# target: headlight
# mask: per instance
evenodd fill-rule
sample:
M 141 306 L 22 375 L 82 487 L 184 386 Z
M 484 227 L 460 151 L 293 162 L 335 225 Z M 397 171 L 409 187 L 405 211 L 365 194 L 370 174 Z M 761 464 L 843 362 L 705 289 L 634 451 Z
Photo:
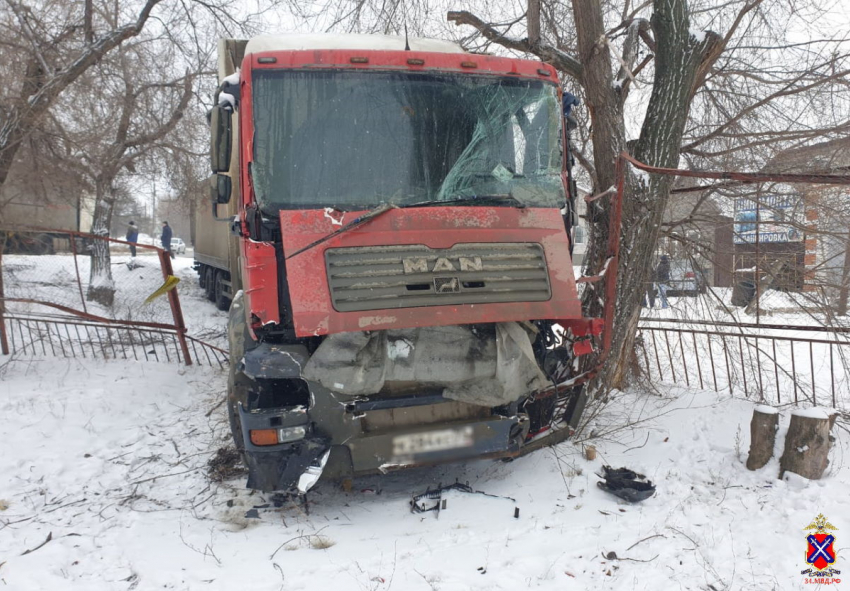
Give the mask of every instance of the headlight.
M 305 438 L 306 434 L 306 428 L 303 426 L 282 428 L 278 429 L 278 443 L 283 443 L 295 441 Z

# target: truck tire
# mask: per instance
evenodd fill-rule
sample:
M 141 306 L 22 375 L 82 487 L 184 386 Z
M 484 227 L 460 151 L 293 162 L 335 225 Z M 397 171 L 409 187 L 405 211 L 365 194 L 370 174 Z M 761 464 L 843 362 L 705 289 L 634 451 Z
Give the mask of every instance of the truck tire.
M 230 306 L 230 299 L 226 296 L 224 282 L 225 280 L 223 271 L 217 271 L 215 274 L 214 289 L 214 299 L 217 309 L 223 311 L 227 311 Z
M 217 274 L 217 270 L 211 267 L 207 267 L 205 275 L 205 290 L 207 299 L 212 302 L 215 302 L 215 278 Z
M 53 241 L 51 236 L 47 234 L 40 234 L 35 236 L 33 247 L 34 254 L 41 255 L 48 255 L 55 254 L 53 246 Z
M 234 443 L 236 449 L 243 458 L 243 463 L 247 466 L 244 457 L 244 441 L 241 422 L 238 411 L 239 402 L 246 402 L 250 379 L 240 371 L 241 362 L 247 346 L 255 346 L 249 334 L 240 295 L 235 301 L 229 313 L 227 329 L 229 350 L 230 356 L 226 397 L 229 423 Z
M 206 279 L 207 267 L 204 265 L 200 265 L 198 269 L 198 273 L 199 277 L 198 281 L 201 289 L 206 289 Z

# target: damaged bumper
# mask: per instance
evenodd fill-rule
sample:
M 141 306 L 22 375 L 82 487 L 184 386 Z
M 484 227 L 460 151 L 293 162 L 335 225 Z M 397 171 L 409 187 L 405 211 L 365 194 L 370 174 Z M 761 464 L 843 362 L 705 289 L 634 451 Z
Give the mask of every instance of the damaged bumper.
M 307 491 L 318 478 L 326 461 L 331 441 L 315 434 L 306 411 L 302 407 L 296 410 L 270 409 L 247 411 L 239 404 L 239 412 L 242 429 L 246 462 L 249 472 L 247 487 L 264 491 L 288 490 L 296 486 L 302 493 Z M 309 478 L 301 482 L 303 476 L 310 472 L 316 473 L 316 465 L 320 471 L 303 491 L 298 484 L 306 484 Z
M 475 330 L 462 327 L 443 327 L 437 330 L 417 329 L 416 334 L 377 333 L 327 338 L 311 356 L 303 345 L 263 344 L 245 352 L 239 370 L 238 414 L 249 473 L 248 486 L 260 490 L 305 491 L 318 480 L 326 466 L 334 477 L 393 471 L 405 468 L 484 458 L 517 456 L 531 426 L 527 411 L 517 408 L 527 394 L 547 384 L 534 361 L 529 339 L 518 325 Z M 353 359 L 359 360 L 360 376 L 351 376 Z M 500 374 L 506 367 L 514 370 L 507 378 Z M 322 347 L 332 347 L 331 354 L 321 355 Z

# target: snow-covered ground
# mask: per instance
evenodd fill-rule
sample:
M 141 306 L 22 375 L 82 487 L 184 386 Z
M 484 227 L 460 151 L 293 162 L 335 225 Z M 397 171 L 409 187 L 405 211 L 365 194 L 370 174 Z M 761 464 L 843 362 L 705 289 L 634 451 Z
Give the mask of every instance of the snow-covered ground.
M 850 529 L 848 431 L 839 428 L 827 473 L 821 481 L 777 480 L 777 459 L 756 473 L 744 468 L 752 404 L 722 395 L 665 388 L 663 398 L 632 393 L 619 396 L 596 421 L 596 438 L 543 450 L 512 462 L 486 461 L 357 479 L 350 494 L 328 481 L 311 492 L 308 509 L 288 501 L 276 509 L 272 496 L 246 491 L 240 478 L 221 484 L 208 480 L 206 463 L 229 438 L 221 400 L 225 380 L 218 370 L 128 362 L 65 361 L 14 362 L 4 365 L 0 398 L 0 588 L 16 590 L 207 589 L 594 589 L 802 589 L 806 526 L 820 512 L 838 527 L 839 569 L 846 569 L 845 531 Z M 657 495 L 639 505 L 625 504 L 595 486 L 602 463 L 641 470 L 658 485 Z M 516 500 L 452 493 L 440 515 L 410 513 L 409 498 L 429 487 L 466 481 L 475 489 Z M 581 452 L 584 444 L 596 445 L 599 459 L 587 462 Z M 777 447 L 782 443 L 789 416 L 783 413 Z M 256 506 L 259 519 L 245 517 Z
M 0 361 L 0 590 L 290 589 L 437 590 L 498 589 L 795 589 L 811 587 L 803 584 L 805 527 L 821 512 L 837 527 L 838 570 L 846 571 L 850 530 L 850 435 L 844 422 L 838 424 L 828 470 L 821 481 L 777 480 L 778 460 L 791 410 L 782 410 L 774 460 L 754 473 L 745 468 L 753 403 L 722 394 L 659 385 L 659 394 L 619 393 L 594 420 L 583 441 L 568 442 L 510 462 L 482 461 L 357 479 L 349 493 L 332 482 L 322 482 L 310 493 L 308 506 L 245 490 L 242 476 L 222 483 L 211 481 L 206 466 L 218 449 L 231 443 L 222 401 L 226 376 L 217 369 L 141 362 L 64 359 Z M 596 487 L 601 465 L 627 466 L 646 474 L 657 486 L 657 495 L 639 504 L 626 504 Z M 225 316 L 201 295 L 189 263 L 177 261 L 183 307 L 188 326 L 222 336 Z M 431 487 L 460 481 L 496 497 L 451 492 L 441 513 L 411 514 L 409 499 Z M 584 460 L 584 446 L 596 446 L 597 460 Z

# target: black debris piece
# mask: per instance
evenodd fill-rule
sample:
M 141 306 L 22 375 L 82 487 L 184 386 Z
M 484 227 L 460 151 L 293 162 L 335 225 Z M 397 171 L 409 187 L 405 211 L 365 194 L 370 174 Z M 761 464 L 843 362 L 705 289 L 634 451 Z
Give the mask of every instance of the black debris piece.
M 623 467 L 614 469 L 609 466 L 603 466 L 603 474 L 596 474 L 605 481 L 596 482 L 599 488 L 629 502 L 635 503 L 648 499 L 656 493 L 656 487 L 643 475 Z
M 411 501 L 411 512 L 416 513 L 422 513 L 434 511 L 439 517 L 439 512 L 446 509 L 447 503 L 445 499 L 442 499 L 442 494 L 448 491 L 455 490 L 466 493 L 482 495 L 487 497 L 505 499 L 516 503 L 516 500 L 510 497 L 495 495 L 472 489 L 468 484 L 456 482 L 456 483 L 444 486 L 440 485 L 434 489 L 427 489 L 424 493 L 414 496 Z M 519 510 L 515 507 L 514 517 L 518 518 Z

